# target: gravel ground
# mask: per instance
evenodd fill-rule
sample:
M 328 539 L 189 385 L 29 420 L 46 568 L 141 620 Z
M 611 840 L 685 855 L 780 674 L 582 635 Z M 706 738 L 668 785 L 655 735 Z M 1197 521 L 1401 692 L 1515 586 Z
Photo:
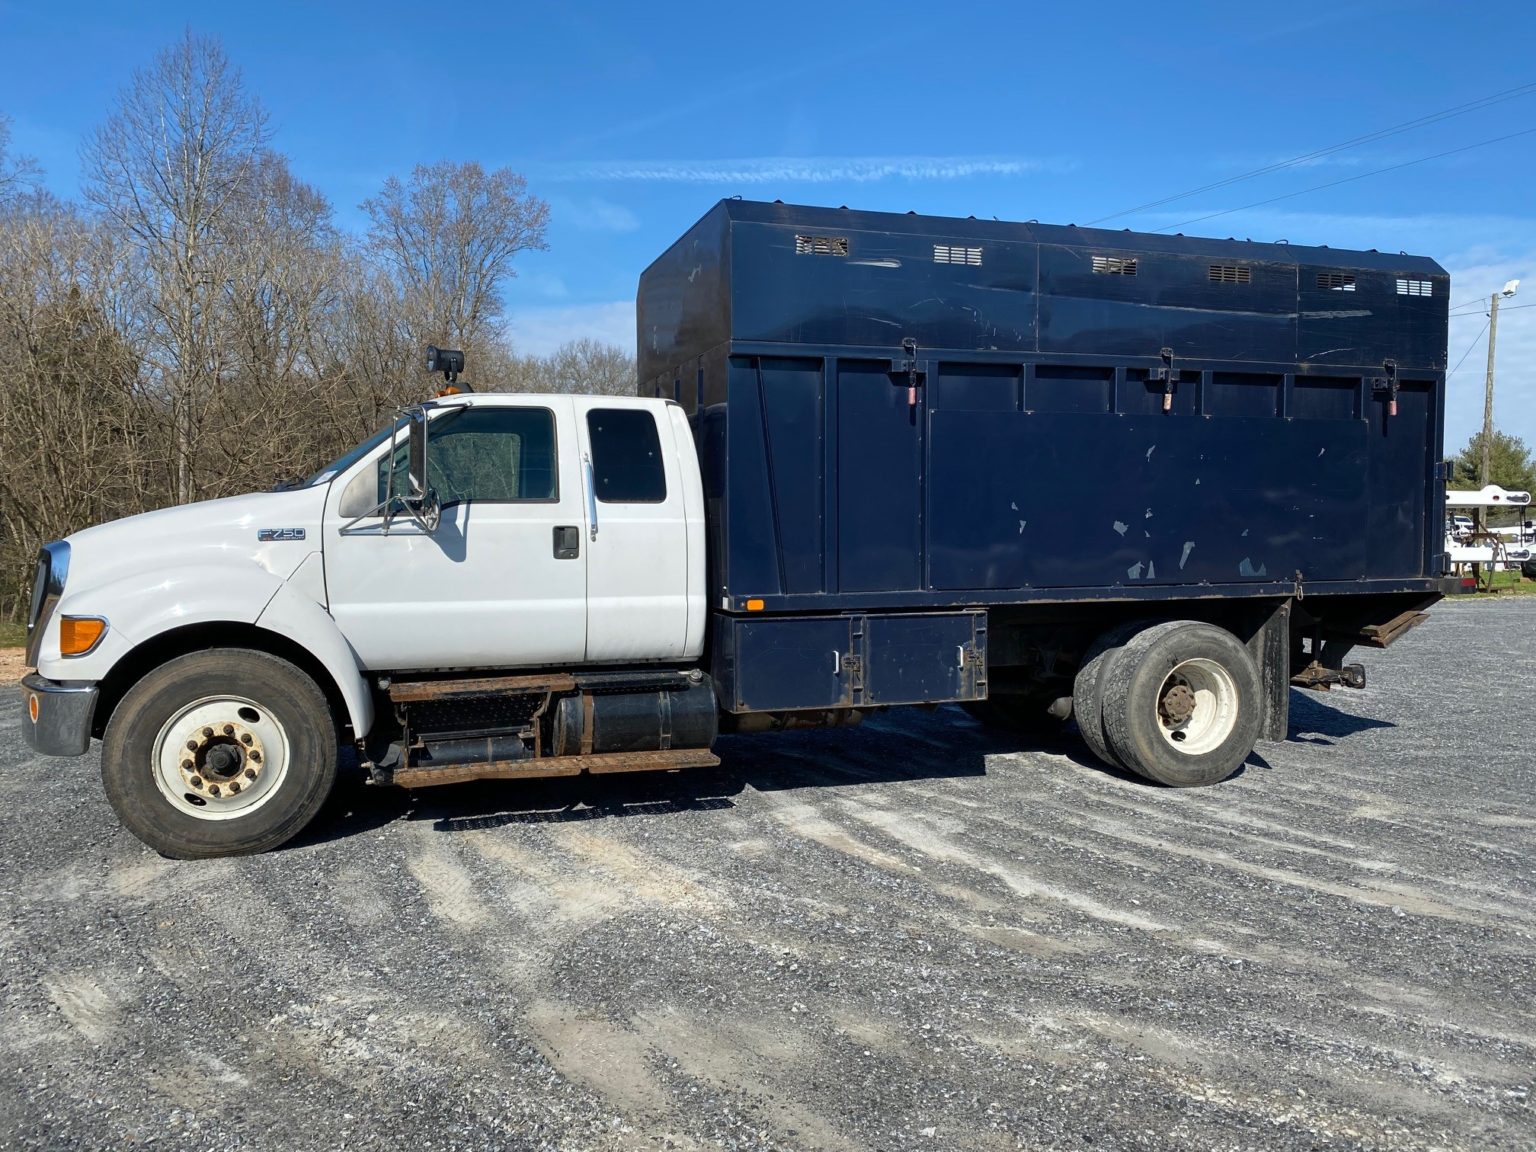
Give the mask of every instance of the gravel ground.
M 716 772 L 540 785 L 472 785 L 409 796 L 347 782 L 303 842 L 264 857 L 188 864 L 159 859 L 115 825 L 90 762 L 39 761 L 22 745 L 14 703 L 0 709 L 0 995 L 0 1144 L 6 1147 L 660 1149 L 1195 1149 L 1532 1148 L 1536 1062 L 1536 724 L 1520 711 L 1536 697 L 1536 602 L 1449 603 L 1390 652 L 1365 654 L 1373 681 L 1364 692 L 1294 693 L 1290 742 L 1264 745 L 1239 777 L 1212 789 L 1175 793 L 1094 768 L 1074 741 L 1022 753 L 952 709 L 894 714 L 853 731 L 729 739 Z

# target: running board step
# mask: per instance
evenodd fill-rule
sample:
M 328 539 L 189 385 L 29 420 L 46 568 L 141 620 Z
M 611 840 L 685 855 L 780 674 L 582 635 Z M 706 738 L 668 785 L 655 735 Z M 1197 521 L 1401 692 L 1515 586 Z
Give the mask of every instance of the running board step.
M 478 780 L 542 778 L 579 775 L 585 772 L 593 774 L 667 770 L 718 766 L 720 759 L 705 748 L 675 750 L 562 756 L 396 769 L 391 774 L 390 783 L 407 788 L 414 788 Z
M 392 702 L 398 704 L 454 702 L 488 697 L 537 695 L 580 691 L 601 694 L 651 691 L 677 688 L 700 682 L 698 672 L 669 670 L 564 673 L 453 679 L 396 680 L 389 683 L 387 691 Z
M 387 688 L 392 703 L 408 703 L 443 702 L 504 695 L 531 695 L 574 691 L 577 685 L 575 677 L 567 674 L 511 676 L 447 680 L 394 681 Z

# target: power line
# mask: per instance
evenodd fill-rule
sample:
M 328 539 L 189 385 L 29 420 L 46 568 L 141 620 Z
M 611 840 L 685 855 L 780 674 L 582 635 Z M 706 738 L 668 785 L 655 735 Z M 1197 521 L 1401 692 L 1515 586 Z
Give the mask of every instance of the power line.
M 1487 330 L 1489 326 L 1490 322 L 1485 324 L 1474 339 L 1455 366 L 1447 375 L 1446 379 L 1448 384 L 1450 379 L 1459 369 L 1465 361 L 1467 357 L 1480 341 L 1483 335 Z
M 1474 304 L 1479 304 L 1486 298 L 1482 296 L 1479 296 L 1466 299 L 1458 303 L 1454 303 L 1449 306 L 1450 311 L 1454 311 L 1461 308 L 1468 307 Z
M 1343 150 L 1405 132 L 1423 126 L 1535 92 L 1536 83 L 1531 83 L 1420 117 L 1391 127 L 1366 134 L 1341 143 L 1218 181 L 1187 191 L 1089 221 L 1088 226 L 1143 211 L 1328 156 Z
M 1479 313 L 1477 308 L 1472 310 L 1458 313 L 1453 312 L 1449 314 L 1451 318 L 1462 318 L 1474 316 Z M 1501 305 L 1500 311 L 1503 312 L 1527 308 L 1536 307 L 1536 304 L 1524 304 L 1516 306 Z M 1486 304 L 1482 310 L 1486 311 Z
M 1517 132 L 1385 167 L 1234 208 L 1212 213 L 1176 224 L 1153 229 L 1152 232 L 1163 232 L 1227 215 L 1275 203 L 1309 193 L 1330 188 L 1430 161 L 1523 136 L 1536 133 L 1536 127 Z

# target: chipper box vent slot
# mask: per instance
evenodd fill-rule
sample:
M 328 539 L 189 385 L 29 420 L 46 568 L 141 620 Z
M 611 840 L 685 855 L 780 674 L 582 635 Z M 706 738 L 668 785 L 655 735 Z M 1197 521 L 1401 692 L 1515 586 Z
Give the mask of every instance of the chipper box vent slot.
M 844 237 L 803 235 L 795 235 L 795 250 L 797 255 L 829 255 L 846 257 L 849 251 L 848 239 Z

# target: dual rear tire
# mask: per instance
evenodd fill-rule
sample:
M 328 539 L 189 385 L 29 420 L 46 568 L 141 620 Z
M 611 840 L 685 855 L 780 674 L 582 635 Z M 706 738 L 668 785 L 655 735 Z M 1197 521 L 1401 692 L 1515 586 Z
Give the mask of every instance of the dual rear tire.
M 1105 634 L 1086 652 L 1073 688 L 1074 713 L 1085 742 L 1100 760 L 1170 787 L 1193 787 L 1214 784 L 1232 775 L 1250 755 L 1262 729 L 1262 687 L 1258 667 L 1246 646 L 1228 631 L 1199 621 L 1128 624 Z

